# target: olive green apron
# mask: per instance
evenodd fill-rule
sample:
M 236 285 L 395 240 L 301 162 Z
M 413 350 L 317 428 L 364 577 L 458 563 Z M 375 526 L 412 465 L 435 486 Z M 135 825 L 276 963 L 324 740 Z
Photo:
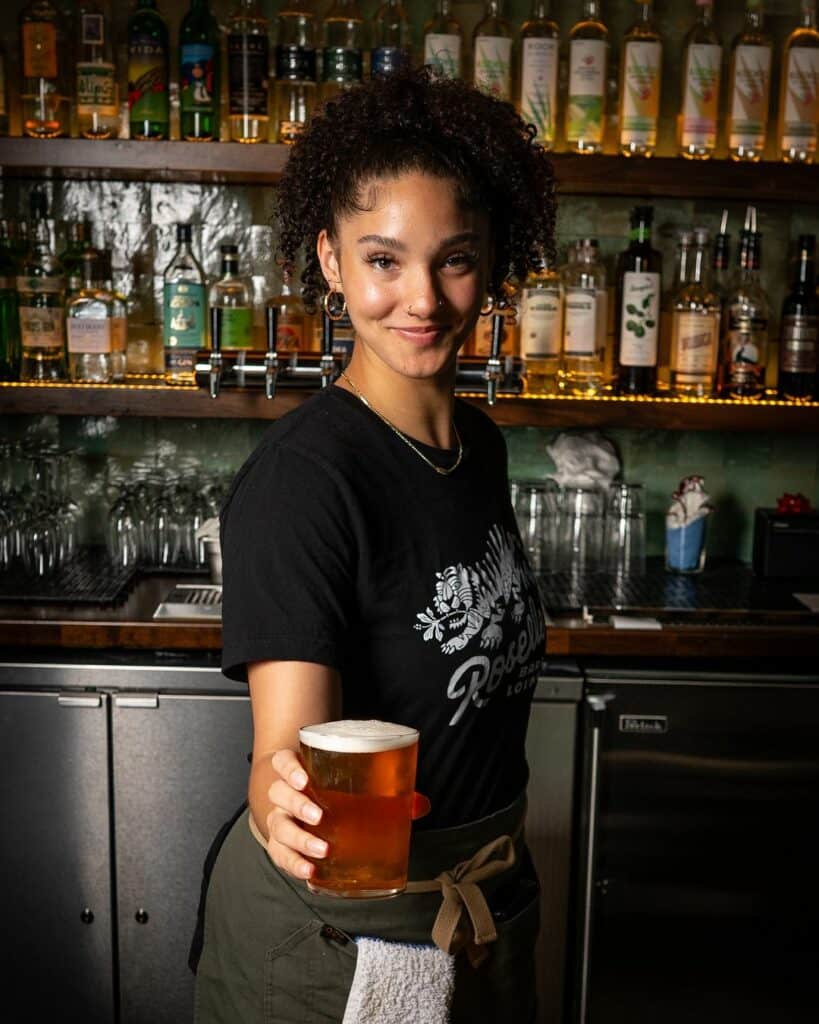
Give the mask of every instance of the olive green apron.
M 510 806 L 483 819 L 454 828 L 420 831 L 412 836 L 408 891 L 392 899 L 348 899 L 312 894 L 304 883 L 278 870 L 271 861 L 247 812 L 236 821 L 217 857 L 207 893 L 203 952 L 197 968 L 195 1024 L 340 1024 L 355 970 L 356 946 L 352 936 L 369 935 L 395 942 L 435 943 L 456 955 L 455 993 L 451 1013 L 452 1024 L 488 1024 L 532 1021 L 535 1013 L 534 949 L 539 923 L 537 882 L 523 838 L 524 796 Z

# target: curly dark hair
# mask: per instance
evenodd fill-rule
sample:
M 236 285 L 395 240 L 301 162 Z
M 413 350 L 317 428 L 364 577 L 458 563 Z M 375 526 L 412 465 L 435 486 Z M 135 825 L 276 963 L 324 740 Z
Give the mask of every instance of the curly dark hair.
M 459 80 L 438 78 L 425 68 L 365 82 L 330 99 L 313 117 L 306 131 L 296 140 L 276 190 L 274 221 L 278 229 L 277 260 L 286 272 L 294 273 L 300 251 L 304 249 L 303 298 L 311 311 L 326 288 L 315 251 L 316 238 L 323 228 L 333 237 L 339 216 L 362 210 L 362 186 L 375 179 L 393 177 L 408 171 L 419 171 L 452 180 L 465 207 L 487 212 L 495 254 L 489 277 L 490 292 L 502 305 L 505 281 L 514 276 L 522 280 L 538 255 L 554 258 L 555 194 L 553 169 L 547 154 L 534 143 L 535 129 L 523 122 L 511 104 L 490 97 Z

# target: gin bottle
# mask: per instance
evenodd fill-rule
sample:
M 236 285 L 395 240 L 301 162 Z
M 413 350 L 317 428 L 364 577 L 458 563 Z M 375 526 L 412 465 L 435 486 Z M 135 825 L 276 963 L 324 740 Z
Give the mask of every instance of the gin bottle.
M 14 250 L 9 221 L 4 218 L 0 220 L 0 380 L 16 380 L 19 374 L 20 362 L 20 345 L 18 299 L 16 284 L 17 270 L 17 261 Z
M 816 239 L 814 235 L 800 235 L 797 244 L 797 256 L 791 289 L 783 303 L 780 325 L 779 368 L 778 388 L 780 397 L 796 401 L 806 401 L 819 396 L 819 299 L 816 294 L 815 279 L 815 263 Z
M 453 16 L 451 8 L 451 0 L 435 0 L 435 9 L 432 17 L 425 25 L 423 30 L 424 44 L 423 63 L 433 69 L 436 74 L 442 77 L 457 78 L 462 77 L 462 42 L 463 32 L 460 22 Z
M 746 0 L 745 28 L 733 39 L 729 80 L 728 140 L 731 159 L 746 161 L 760 161 L 765 145 L 768 119 L 772 54 L 772 39 L 764 29 L 764 18 L 762 0 Z
M 520 68 L 519 109 L 524 121 L 535 126 L 537 132 L 535 141 L 545 149 L 552 150 L 555 142 L 557 107 L 557 87 L 559 56 L 559 30 L 555 21 L 550 17 L 549 0 L 533 0 L 529 18 L 520 28 Z
M 388 75 L 410 65 L 410 27 L 404 7 L 401 0 L 385 0 L 376 12 L 373 21 L 373 48 L 371 54 L 371 72 L 373 76 Z
M 110 294 L 101 289 L 99 277 L 99 254 L 94 250 L 87 249 L 83 255 L 83 284 L 78 293 L 67 303 L 66 318 L 69 376 L 73 382 L 106 383 L 112 380 L 111 352 L 112 346 L 112 303 Z
M 537 260 L 526 279 L 521 290 L 520 303 L 520 335 L 521 353 L 524 361 L 527 393 L 547 395 L 558 392 L 561 363 L 561 349 L 563 326 L 563 290 L 559 273 L 553 269 L 545 256 L 540 256 Z
M 502 0 L 486 0 L 483 17 L 476 26 L 473 33 L 473 83 L 476 88 L 502 100 L 511 100 L 513 30 L 510 23 L 502 14 Z
M 218 25 L 210 10 L 209 0 L 191 0 L 190 8 L 182 20 L 179 31 L 180 107 L 180 128 L 182 139 L 189 141 L 210 141 L 219 139 L 220 106 L 219 101 L 220 73 L 220 54 Z
M 695 0 L 696 21 L 683 40 L 683 67 L 680 111 L 677 122 L 678 150 L 683 157 L 694 159 L 706 159 L 712 156 L 716 147 L 722 55 L 721 41 L 713 26 L 713 0 Z
M 652 156 L 656 150 L 659 112 L 662 56 L 662 41 L 652 17 L 652 0 L 639 0 L 640 16 L 630 28 L 625 37 L 620 69 L 619 96 L 619 151 L 626 156 Z
M 334 0 L 323 21 L 323 64 L 321 94 L 322 101 L 326 101 L 343 90 L 361 81 L 363 76 L 364 29 L 362 15 L 356 0 Z
M 20 13 L 21 53 L 21 89 L 23 134 L 34 138 L 52 138 L 69 134 L 70 113 L 67 36 L 62 15 L 50 0 L 29 0 Z
M 770 316 L 770 302 L 760 280 L 761 254 L 761 234 L 756 231 L 744 231 L 741 238 L 737 271 L 726 304 L 724 348 L 723 354 L 726 390 L 733 398 L 760 398 L 764 392 Z
M 267 142 L 269 119 L 268 81 L 269 61 L 268 20 L 262 13 L 256 0 L 240 0 L 239 6 L 230 17 L 227 45 L 228 58 L 229 112 L 231 140 L 243 143 Z
M 607 295 L 605 267 L 599 260 L 598 240 L 585 238 L 578 242 L 573 259 L 564 270 L 563 372 L 570 389 L 574 394 L 591 395 L 601 392 L 605 383 L 605 359 L 607 316 Z
M 801 14 L 800 25 L 791 32 L 785 44 L 782 59 L 778 128 L 778 143 L 781 159 L 790 162 L 814 162 L 819 124 L 819 33 L 817 29 L 815 0 L 800 0 Z
M 76 106 L 79 132 L 85 139 L 105 139 L 117 135 L 119 124 L 119 100 L 109 23 L 98 6 L 90 1 L 83 5 L 78 17 L 78 49 L 76 67 Z
M 277 18 L 276 79 L 274 90 L 274 124 L 277 142 L 291 144 L 303 132 L 315 106 L 317 87 L 317 70 L 315 36 L 316 31 L 314 11 L 307 0 L 294 0 L 290 3 L 285 3 Z
M 207 333 L 205 320 L 207 303 L 204 274 L 201 266 L 191 250 L 191 224 L 179 223 L 176 228 L 177 250 L 165 272 L 163 282 L 163 339 L 165 354 L 165 376 L 169 383 L 193 383 L 195 379 L 195 365 L 196 351 L 206 345 Z
M 253 345 L 253 321 L 252 292 L 249 280 L 240 275 L 238 249 L 237 244 L 228 243 L 220 245 L 221 257 L 221 276 L 210 289 L 209 304 L 211 310 L 216 310 L 216 320 L 219 332 L 219 346 L 221 350 L 250 349 Z
M 694 232 L 694 246 L 690 261 L 691 266 L 689 280 L 678 291 L 673 300 L 671 352 L 671 389 L 676 395 L 692 397 L 709 397 L 715 389 L 719 344 L 720 312 L 719 299 L 709 285 L 709 262 L 710 236 L 706 228 L 697 228 Z
M 128 20 L 128 95 L 130 134 L 131 138 L 142 140 L 167 139 L 169 134 L 169 47 L 167 26 L 157 9 L 156 0 L 138 0 L 136 9 Z
M 600 0 L 584 0 L 581 19 L 571 28 L 569 47 L 569 86 L 566 116 L 566 137 L 569 148 L 579 153 L 598 153 L 602 151 L 605 131 L 607 67 L 609 47 L 609 32 L 602 20 Z
M 45 197 L 39 191 L 31 194 L 31 237 L 30 248 L 19 269 L 17 280 L 20 331 L 22 351 L 20 378 L 24 381 L 52 381 L 65 379 L 64 322 L 65 285 L 62 266 L 53 251 L 50 228 L 46 215 Z

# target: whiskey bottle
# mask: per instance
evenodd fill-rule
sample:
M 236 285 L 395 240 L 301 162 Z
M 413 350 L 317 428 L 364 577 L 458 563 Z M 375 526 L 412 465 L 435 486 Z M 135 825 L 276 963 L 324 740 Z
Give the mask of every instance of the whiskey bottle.
M 76 107 L 79 133 L 86 139 L 105 139 L 117 135 L 119 126 L 119 97 L 109 23 L 98 6 L 92 2 L 85 2 L 78 16 L 78 49 L 76 67 Z
M 240 0 L 239 6 L 229 18 L 227 43 L 230 133 L 233 141 L 250 144 L 264 142 L 268 140 L 269 114 L 268 81 L 269 61 L 268 21 L 259 8 L 257 0 Z
M 550 16 L 550 0 L 533 0 L 529 19 L 520 28 L 520 68 L 519 108 L 523 120 L 537 128 L 535 141 L 546 150 L 553 150 L 555 142 L 557 109 L 557 88 L 559 57 L 559 30 L 557 24 Z
M 219 99 L 220 77 L 220 54 L 218 25 L 210 10 L 209 0 L 191 0 L 190 8 L 183 18 L 179 29 L 180 113 L 180 132 L 183 139 L 189 141 L 210 141 L 219 139 L 220 104 Z
M 738 266 L 725 306 L 725 331 L 723 351 L 725 389 L 731 398 L 760 398 L 764 392 L 770 316 L 770 302 L 760 280 L 761 252 L 761 234 L 755 230 L 742 232 L 738 257 Z
M 128 20 L 128 97 L 130 134 L 131 138 L 142 140 L 167 139 L 169 134 L 169 47 L 167 26 L 157 9 L 156 0 L 137 0 L 137 8 Z
M 625 37 L 620 69 L 619 96 L 619 150 L 625 156 L 652 156 L 656 149 L 659 112 L 662 56 L 662 45 L 660 35 L 653 21 L 651 0 L 639 0 L 640 16 L 630 28 Z
M 563 373 L 571 392 L 580 395 L 591 395 L 601 392 L 605 384 L 605 359 L 607 316 L 607 293 L 605 268 L 599 259 L 599 248 L 597 239 L 584 238 L 578 241 L 573 260 L 566 265 L 563 279 L 564 301 L 563 338 Z
M 220 246 L 221 258 L 221 276 L 211 287 L 209 301 L 210 311 L 216 310 L 216 320 L 219 332 L 219 348 L 224 351 L 253 348 L 253 315 L 251 286 L 247 279 L 240 274 L 239 266 L 238 245 L 231 243 L 225 243 Z
M 473 83 L 475 87 L 499 99 L 507 101 L 511 99 L 513 30 L 510 23 L 503 15 L 502 0 L 486 0 L 483 17 L 476 26 L 473 33 Z
M 364 31 L 363 18 L 356 0 L 334 0 L 323 21 L 323 61 L 321 98 L 324 103 L 333 96 L 363 80 Z
M 280 291 L 269 299 L 267 305 L 275 307 L 278 311 L 276 341 L 277 352 L 292 352 L 309 349 L 313 347 L 310 335 L 307 315 L 301 297 L 295 293 L 291 276 L 285 271 L 282 276 Z
M 463 32 L 461 23 L 453 16 L 451 0 L 436 0 L 433 16 L 425 25 L 423 31 L 424 45 L 423 64 L 432 68 L 435 74 L 441 77 L 458 78 L 462 77 L 462 42 Z
M 20 379 L 24 381 L 52 381 L 65 379 L 64 322 L 65 284 L 62 266 L 53 251 L 50 228 L 46 215 L 45 196 L 36 190 L 31 195 L 31 238 L 29 250 L 18 271 L 17 282 L 21 344 L 22 349 Z
M 201 265 L 191 250 L 191 224 L 181 223 L 176 226 L 177 249 L 164 274 L 163 285 L 163 339 L 165 354 L 165 376 L 168 383 L 193 383 L 195 376 L 195 359 L 197 349 L 205 347 L 207 341 L 205 280 Z
M 115 289 L 113 285 L 112 256 L 110 249 L 101 249 L 98 258 L 98 272 L 100 289 L 111 303 L 111 379 L 116 382 L 123 380 L 126 376 L 127 364 L 127 302 L 125 296 Z
M 729 151 L 732 160 L 757 161 L 761 159 L 765 145 L 768 119 L 772 54 L 772 39 L 765 30 L 762 0 L 746 0 L 745 26 L 734 39 L 732 46 L 729 81 L 729 101 L 727 125 Z
M 371 53 L 371 76 L 388 75 L 409 66 L 411 61 L 410 42 L 410 27 L 406 12 L 401 0 L 385 0 L 376 11 L 373 21 L 373 47 Z
M 815 262 L 816 240 L 815 235 L 800 235 L 797 244 L 797 256 L 790 292 L 783 301 L 780 331 L 778 392 L 780 397 L 795 401 L 805 401 L 819 397 L 819 301 L 816 294 L 815 281 Z
M 662 259 L 661 253 L 651 246 L 652 207 L 637 206 L 631 211 L 630 245 L 620 254 L 617 265 L 615 322 L 616 336 L 615 362 L 617 377 L 617 389 L 620 394 L 652 394 L 656 391 L 658 354 Z
M 4 218 L 0 220 L 0 380 L 8 381 L 17 379 L 20 367 L 20 344 L 18 298 L 16 285 L 17 271 L 17 260 L 15 255 L 10 222 Z
M 715 389 L 719 344 L 720 307 L 718 298 L 711 288 L 709 281 L 709 234 L 706 228 L 696 228 L 694 232 L 694 247 L 691 256 L 690 278 L 679 290 L 674 298 L 672 315 L 671 362 L 671 389 L 676 395 L 691 397 L 709 397 Z
M 819 122 L 819 33 L 817 29 L 815 0 L 800 0 L 801 22 L 788 37 L 783 50 L 778 125 L 778 144 L 781 158 L 788 162 L 813 162 L 816 153 Z
M 314 11 L 308 0 L 295 0 L 282 6 L 277 19 L 276 78 L 274 89 L 274 128 L 277 141 L 291 145 L 304 130 L 315 106 L 317 87 L 317 72 L 315 38 L 316 28 Z
M 66 322 L 69 376 L 73 382 L 108 383 L 112 378 L 111 354 L 112 346 L 112 303 L 110 294 L 101 289 L 99 278 L 99 255 L 95 250 L 88 249 L 82 254 L 83 280 L 81 289 L 66 305 Z
M 68 135 L 71 114 L 69 96 L 67 35 L 63 18 L 57 7 L 48 0 L 29 0 L 20 13 L 22 72 L 21 93 L 23 134 L 34 138 L 52 138 Z
M 682 97 L 677 123 L 678 151 L 684 157 L 692 159 L 706 159 L 712 157 L 717 141 L 722 55 L 721 41 L 713 26 L 713 0 L 695 0 L 697 18 L 683 41 L 683 69 L 681 93 Z
M 601 18 L 600 0 L 584 0 L 581 19 L 571 28 L 569 46 L 569 84 L 566 114 L 566 137 L 569 148 L 579 153 L 600 153 L 603 147 L 606 118 L 607 65 L 609 46 L 609 32 Z
M 545 395 L 558 393 L 561 364 L 561 347 L 563 327 L 563 295 L 560 275 L 550 265 L 545 256 L 540 256 L 521 288 L 521 316 L 520 328 L 521 352 L 524 362 L 527 393 Z

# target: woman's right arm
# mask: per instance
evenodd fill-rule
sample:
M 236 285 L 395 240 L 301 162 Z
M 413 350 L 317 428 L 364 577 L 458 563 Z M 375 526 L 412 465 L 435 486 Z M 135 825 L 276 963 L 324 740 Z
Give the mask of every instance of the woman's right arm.
M 297 756 L 299 730 L 302 726 L 339 719 L 341 710 L 341 686 L 338 672 L 328 667 L 313 663 L 290 661 L 263 661 L 249 664 L 248 673 L 253 721 L 253 749 L 248 796 L 251 813 L 258 828 L 267 840 L 268 853 L 277 867 L 300 879 L 309 878 L 315 867 L 306 857 L 322 857 L 326 851 L 326 844 L 299 826 L 298 821 L 316 824 L 322 811 L 302 792 L 309 781 Z

